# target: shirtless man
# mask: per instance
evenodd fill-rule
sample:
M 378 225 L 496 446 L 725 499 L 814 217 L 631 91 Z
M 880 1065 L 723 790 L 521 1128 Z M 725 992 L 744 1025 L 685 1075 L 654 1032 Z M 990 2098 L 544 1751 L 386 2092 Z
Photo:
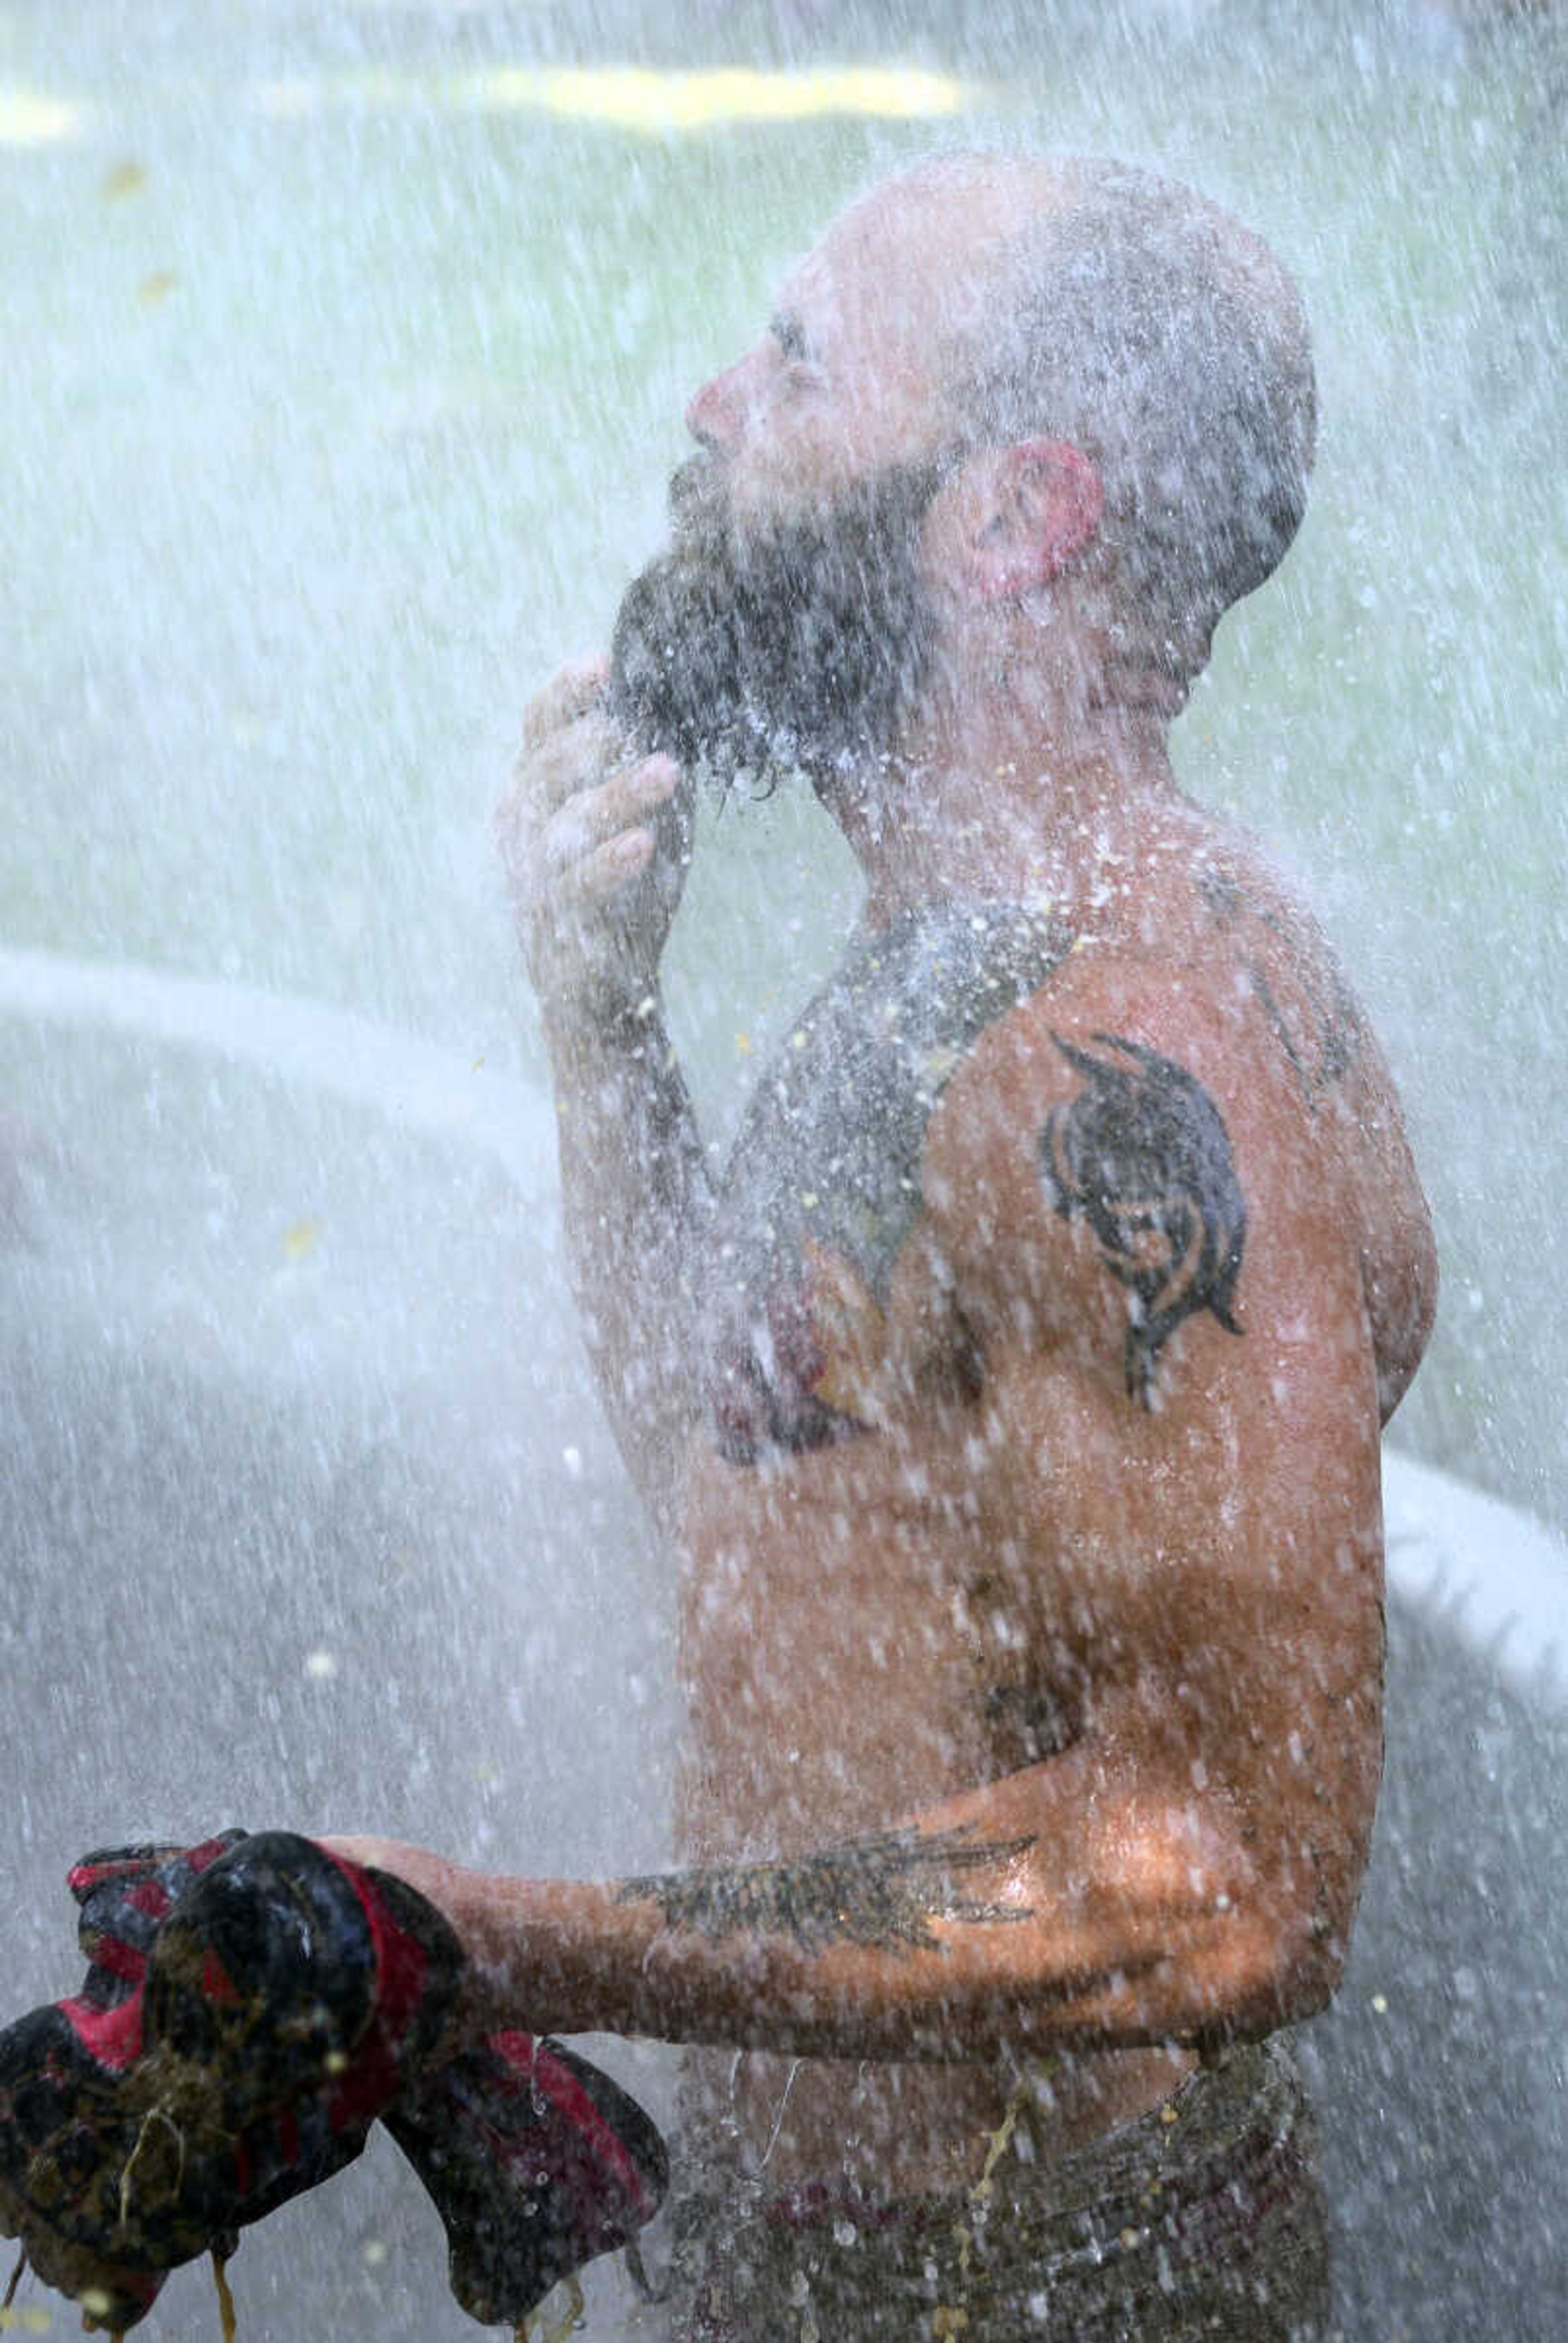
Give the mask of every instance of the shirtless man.
M 594 1364 L 624 1455 L 678 1556 L 686 1733 L 677 1875 L 594 1885 L 487 1877 L 380 1841 L 343 1844 L 399 1869 L 443 1907 L 472 1957 L 473 2022 L 658 2036 L 697 2046 L 691 2112 L 759 2241 L 699 2272 L 689 2335 L 1087 2333 L 1047 2265 L 1149 2241 L 1171 2324 L 1128 2313 L 1127 2333 L 1184 2332 L 1171 2262 L 1221 2193 L 1211 2177 L 1157 2236 L 1158 2150 L 1237 2046 L 1322 2008 L 1343 1963 L 1379 1785 L 1382 1635 L 1378 1433 L 1417 1368 L 1434 1306 L 1432 1241 L 1386 1067 L 1315 929 L 1252 845 L 1177 789 L 1165 739 L 1225 608 L 1270 574 L 1300 522 L 1314 434 L 1312 362 L 1294 287 L 1258 240 L 1189 191 L 1114 167 L 1011 156 L 932 161 L 853 203 L 789 278 L 759 342 L 693 398 L 671 549 L 628 592 L 610 662 L 565 673 L 535 701 L 500 834 L 555 1069 L 568 1236 Z M 691 764 L 802 770 L 859 856 L 869 893 L 838 977 L 799 1017 L 715 1182 L 661 1021 L 657 966 L 678 893 Z M 1061 2231 L 1051 2175 L 1070 2173 L 1081 2207 L 1130 2140 L 1156 2157 L 1121 2173 L 1111 2238 Z M 1269 2312 L 1250 2239 L 1244 2335 L 1307 2333 L 1316 2281 Z M 1014 2237 L 1038 2238 L 1036 2282 L 988 2262 L 984 2215 L 1001 2188 Z M 1248 2155 L 1284 2155 L 1279 2097 Z M 1253 2190 L 1254 2229 L 1284 2192 L 1279 2172 Z

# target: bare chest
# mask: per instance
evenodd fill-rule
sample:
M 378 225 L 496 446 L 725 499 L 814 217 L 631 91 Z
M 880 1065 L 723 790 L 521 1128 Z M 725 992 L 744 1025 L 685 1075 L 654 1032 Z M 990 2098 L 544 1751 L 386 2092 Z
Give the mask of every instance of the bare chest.
M 950 1080 L 984 1031 L 1039 989 L 1062 958 L 1070 939 L 1043 913 L 1013 905 L 945 903 L 923 907 L 852 949 L 834 980 L 805 1011 L 759 1085 L 726 1172 L 707 1270 L 707 1401 L 710 1440 L 727 1462 L 746 1465 L 859 1437 L 920 1396 L 921 1378 L 949 1386 L 966 1371 L 941 1263 L 921 1222 L 921 1166 L 930 1121 Z

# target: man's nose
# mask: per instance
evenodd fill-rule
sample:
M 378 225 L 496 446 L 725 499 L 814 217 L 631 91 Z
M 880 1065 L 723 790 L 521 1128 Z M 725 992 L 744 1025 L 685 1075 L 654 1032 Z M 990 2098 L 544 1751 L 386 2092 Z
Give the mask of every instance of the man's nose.
M 685 417 L 688 431 L 701 446 L 719 451 L 734 447 L 746 431 L 759 405 L 761 384 L 759 353 L 753 350 L 704 384 L 690 399 Z

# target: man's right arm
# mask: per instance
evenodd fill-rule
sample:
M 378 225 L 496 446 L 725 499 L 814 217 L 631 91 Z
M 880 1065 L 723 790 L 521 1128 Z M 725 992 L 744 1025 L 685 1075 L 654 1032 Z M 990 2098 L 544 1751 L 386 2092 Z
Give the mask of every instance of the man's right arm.
M 698 1409 L 698 1332 L 693 1266 L 712 1206 L 711 1192 L 694 1111 L 665 1029 L 658 987 L 658 962 L 681 892 L 686 825 L 678 813 L 680 774 L 669 758 L 637 758 L 604 709 L 602 665 L 566 669 L 529 707 L 513 789 L 498 813 L 498 837 L 512 892 L 525 958 L 538 994 L 554 1074 L 566 1234 L 577 1302 L 601 1397 L 629 1470 L 654 1517 L 668 1524 L 676 1464 Z

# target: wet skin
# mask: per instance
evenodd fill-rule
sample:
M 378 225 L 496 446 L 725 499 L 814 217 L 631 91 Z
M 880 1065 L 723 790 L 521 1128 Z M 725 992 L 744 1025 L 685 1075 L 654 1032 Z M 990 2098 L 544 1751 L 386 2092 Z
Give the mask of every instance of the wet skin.
M 973 2180 L 1023 2060 L 1050 2062 L 1032 2125 L 1046 2155 L 1151 2107 L 1204 2046 L 1312 2013 L 1338 1979 L 1370 1831 L 1381 1754 L 1382 1601 L 1378 1433 L 1418 1363 L 1433 1306 L 1431 1236 L 1385 1066 L 1320 939 L 1251 847 L 1180 796 L 1165 756 L 1163 686 L 1120 649 L 1096 485 L 1081 453 L 1043 441 L 974 451 L 932 498 L 918 549 L 939 638 L 930 684 L 882 762 L 818 779 L 869 880 L 861 932 L 768 1074 L 717 1190 L 658 1008 L 658 965 L 680 879 L 654 840 L 680 784 L 670 759 L 639 758 L 606 712 L 602 665 L 568 671 L 535 700 L 499 836 L 556 1073 L 567 1229 L 590 1353 L 622 1453 L 678 1555 L 684 1746 L 678 1875 L 595 1885 L 481 1876 L 414 1850 L 345 1842 L 437 1896 L 473 1956 L 467 2023 L 652 2033 L 695 2045 L 709 2111 L 779 2182 L 849 2173 L 878 2190 Z M 987 240 L 1055 196 L 1049 173 L 987 164 L 956 205 L 948 183 L 899 182 L 849 211 L 789 281 L 759 345 L 694 399 L 689 418 L 742 527 L 832 496 L 871 467 L 922 460 L 952 440 L 942 389 L 943 306 L 980 281 Z
M 1170 855 L 945 1068 L 920 1142 L 909 1226 L 888 1265 L 848 1244 L 825 1262 L 804 1204 L 781 1245 L 780 1185 L 817 1199 L 832 1193 L 830 1107 L 818 1170 L 780 1160 L 764 1123 L 744 1131 L 724 1187 L 731 1210 L 755 1183 L 768 1198 L 761 1258 L 803 1264 L 789 1298 L 816 1337 L 771 1345 L 770 1417 L 749 1382 L 749 1439 L 737 1438 L 732 1340 L 709 1379 L 710 1419 L 687 1462 L 681 1624 L 691 1737 L 681 1807 L 687 1849 L 701 1860 L 820 1847 L 995 1783 L 991 1830 L 1029 1819 L 1043 1858 L 1083 1910 L 1125 1878 L 1165 1907 L 1167 1960 L 1246 1962 L 1248 1948 L 1204 1944 L 1213 1911 L 1184 1910 L 1166 1829 L 1173 1813 L 1201 1818 L 1202 1859 L 1220 1864 L 1236 1907 L 1297 1945 L 1281 1989 L 1301 2007 L 1321 1997 L 1347 1930 L 1378 1781 L 1382 1640 L 1377 1444 L 1379 1367 L 1400 1375 L 1418 1202 L 1382 1063 L 1312 929 L 1240 854 L 1192 827 L 1191 855 Z M 864 2178 L 916 2185 L 952 2177 L 1007 2104 L 1006 2066 L 991 2059 L 889 2077 L 831 2066 L 796 2073 L 769 2170 L 795 2178 L 842 2160 L 847 2100 L 863 2140 Z M 1145 1254 L 1189 1302 L 1129 1388 L 1129 1326 L 1155 1318 L 1101 1229 L 1062 1205 L 1061 1139 L 1129 1043 L 1152 1054 L 1166 1111 L 1142 1116 L 1166 1182 L 1122 1139 Z M 1037 2129 L 1042 2147 L 1068 2145 L 1169 2087 L 1170 2066 L 1127 2050 L 1095 2054 L 1080 2036 Z M 789 2066 L 765 2058 L 708 2069 L 721 2101 L 736 2087 L 754 2142 L 774 2135 Z M 1207 1166 L 1190 1143 L 1191 1085 L 1201 1085 L 1229 1161 Z M 1103 1880 L 1079 1845 L 1085 1781 L 1103 1805 Z M 849 1074 L 831 1093 L 857 1137 L 865 1104 Z M 1302 1079 L 1332 1031 L 1332 1081 Z M 1216 911 L 1216 872 L 1237 892 Z

